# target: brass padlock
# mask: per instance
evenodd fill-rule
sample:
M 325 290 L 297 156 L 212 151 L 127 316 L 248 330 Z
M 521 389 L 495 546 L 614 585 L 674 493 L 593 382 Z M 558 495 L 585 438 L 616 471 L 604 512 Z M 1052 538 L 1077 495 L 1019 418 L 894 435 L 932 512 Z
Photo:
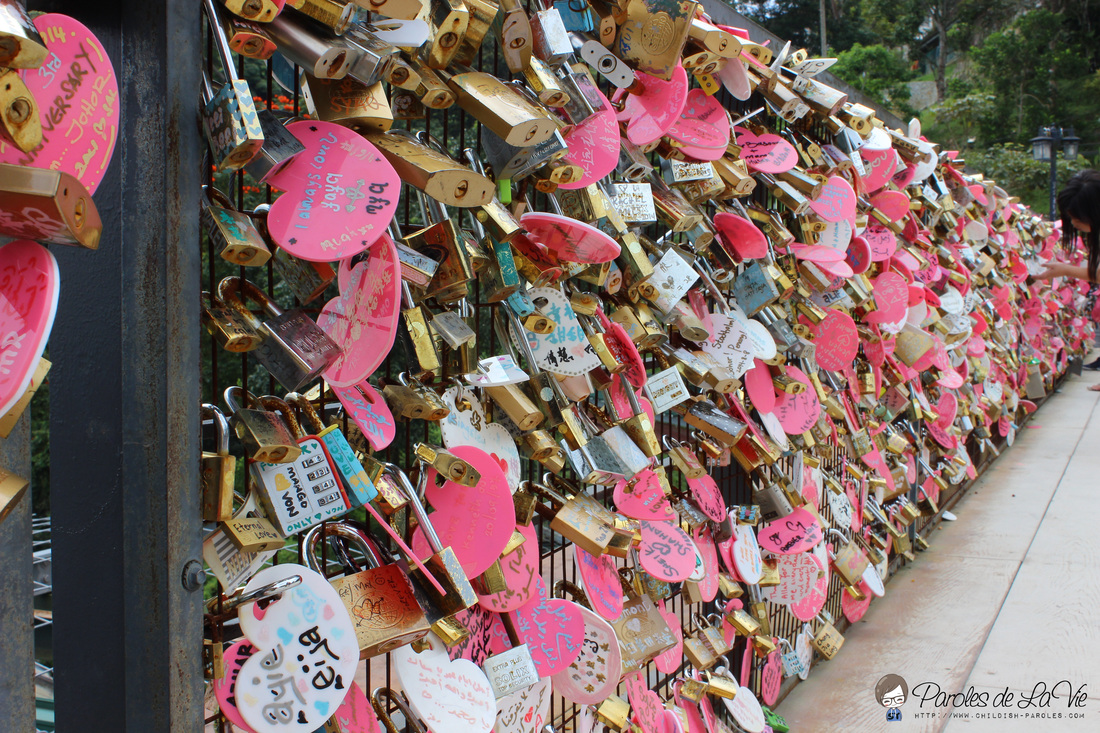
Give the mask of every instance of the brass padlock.
M 240 55 L 267 61 L 277 49 L 277 45 L 261 23 L 245 19 L 236 15 L 222 15 L 223 32 L 232 50 Z
M 688 479 L 700 478 L 707 473 L 706 468 L 699 462 L 698 457 L 693 450 L 680 441 L 667 435 L 662 436 L 662 441 L 670 457 L 672 463 Z
M 423 559 L 424 571 L 419 567 L 409 567 L 408 562 L 403 561 L 421 607 L 427 616 L 429 623 L 433 625 L 443 618 L 452 616 L 473 606 L 478 602 L 478 597 L 452 548 L 443 546 L 419 498 L 418 492 L 401 469 L 393 464 L 387 462 L 384 466 L 384 473 L 407 499 L 432 552 L 430 556 Z M 429 573 L 435 579 L 434 583 L 427 577 Z M 436 586 L 436 582 L 442 587 L 443 593 Z M 426 471 L 421 478 L 426 479 Z
M 0 0 L 0 13 L 6 18 L 0 30 L 0 67 L 15 69 L 39 69 L 49 53 L 43 40 L 23 4 L 17 0 Z
M 29 486 L 29 480 L 21 477 L 3 468 L 0 468 L 0 525 L 17 505 Z
M 284 3 L 276 0 L 224 0 L 224 4 L 228 10 L 239 17 L 261 23 L 267 23 L 274 19 L 283 8 Z
M 414 595 L 409 579 L 397 563 L 383 564 L 380 549 L 364 528 L 341 522 L 330 522 L 313 527 L 305 534 L 302 541 L 304 563 L 312 569 L 325 574 L 316 552 L 318 543 L 325 537 L 338 538 L 357 547 L 363 552 L 368 568 L 331 581 L 353 622 L 360 651 L 360 660 L 383 654 L 423 638 L 431 631 L 427 620 Z
M 389 384 L 384 387 L 382 393 L 384 398 L 396 415 L 408 419 L 423 419 L 433 421 L 441 420 L 449 414 L 449 410 L 436 393 L 405 373 L 400 373 L 398 377 L 398 385 Z M 409 384 L 410 378 L 413 384 Z
M 364 135 L 394 167 L 402 180 L 425 193 L 433 199 L 445 205 L 464 207 L 482 206 L 490 203 L 496 190 L 493 182 L 401 131 L 392 130 L 386 133 L 370 131 Z
M 226 83 L 215 93 L 204 70 L 202 74 L 204 110 L 202 114 L 204 130 L 211 150 L 215 167 L 220 170 L 237 170 L 243 168 L 262 148 L 263 136 L 251 91 L 247 82 L 237 75 L 228 42 L 223 32 L 219 12 L 212 0 L 203 0 L 214 45 L 227 78 Z
M 424 443 L 418 443 L 413 452 L 422 465 L 422 469 L 429 466 L 436 470 L 438 474 L 437 482 L 441 479 L 449 480 L 464 486 L 476 486 L 481 479 L 481 475 L 473 466 L 446 450 L 434 448 Z
M 24 152 L 30 152 L 41 144 L 43 135 L 40 112 L 37 102 L 16 70 L 8 68 L 0 71 L 0 136 Z
M 368 86 L 349 76 L 339 80 L 321 79 L 303 74 L 303 89 L 318 119 L 336 123 L 360 133 L 367 130 L 387 131 L 393 126 L 393 114 L 381 80 Z
M 270 259 L 271 253 L 253 220 L 246 214 L 236 211 L 224 193 L 210 186 L 204 186 L 202 199 L 203 219 L 212 242 L 220 257 L 231 263 L 243 266 L 262 266 Z
M 296 460 L 301 453 L 297 440 L 291 433 L 289 426 L 274 413 L 264 410 L 259 400 L 249 392 L 238 386 L 233 386 L 226 389 L 224 399 L 230 413 L 229 419 L 250 458 L 255 461 L 274 462 L 290 462 Z
M 546 485 L 529 482 L 525 482 L 527 490 L 536 495 L 547 499 L 553 504 L 553 509 L 548 509 L 540 504 L 535 507 L 543 517 L 550 516 L 550 528 L 590 554 L 598 557 L 606 552 L 608 546 L 614 536 L 614 514 L 588 494 L 578 493 L 567 497 Z
M 4 214 L 0 229 L 0 234 L 15 238 L 28 239 L 49 243 L 80 246 L 90 249 L 97 249 L 102 229 L 102 222 L 90 193 L 79 180 L 65 172 L 8 164 L 0 164 L 0 211 Z
M 240 353 L 253 350 L 261 344 L 262 338 L 254 325 L 254 320 L 234 308 L 230 308 L 214 295 L 204 291 L 202 295 L 202 310 L 201 319 L 206 328 L 219 344 L 229 352 Z
M 826 659 L 832 659 L 844 644 L 844 637 L 835 627 L 831 622 L 823 617 L 819 614 L 818 619 L 821 623 L 814 635 L 811 641 L 811 645 Z
M 723 445 L 732 446 L 736 444 L 748 430 L 748 425 L 718 408 L 714 403 L 706 400 L 682 402 L 672 408 L 681 415 L 690 426 L 698 429 Z
M 615 730 L 620 731 L 627 727 L 630 713 L 630 707 L 627 701 L 613 694 L 603 701 L 597 708 L 595 712 L 596 717 L 599 722 Z
M 202 490 L 202 517 L 204 521 L 212 522 L 225 520 L 231 517 L 233 512 L 233 492 L 235 479 L 236 457 L 229 455 L 229 424 L 224 414 L 213 404 L 205 403 L 201 405 L 200 416 L 202 420 L 210 419 L 214 429 L 216 450 L 213 452 L 203 451 L 201 457 L 200 478 Z
M 218 295 L 224 303 L 250 319 L 263 340 L 255 351 L 257 358 L 285 389 L 293 391 L 319 376 L 341 353 L 341 348 L 302 311 L 282 311 L 254 284 L 241 278 L 229 277 L 219 282 Z M 269 317 L 262 322 L 249 311 L 242 301 L 243 296 L 258 304 Z
M 521 73 L 529 64 L 533 53 L 532 30 L 530 21 L 522 4 L 517 0 L 501 0 L 500 5 L 504 12 L 499 30 L 500 47 L 503 53 L 506 64 L 512 73 Z
M 529 147 L 544 142 L 557 130 L 557 124 L 546 111 L 530 102 L 521 94 L 492 75 L 477 70 L 452 75 L 447 81 L 448 85 L 456 95 L 458 104 L 507 143 L 519 147 Z
M 637 593 L 634 589 L 632 579 L 632 571 L 626 568 L 620 568 L 621 584 L 626 594 L 622 614 L 618 619 L 611 622 L 620 643 L 624 674 L 641 668 L 659 654 L 675 645 L 676 638 L 653 602 L 647 595 Z

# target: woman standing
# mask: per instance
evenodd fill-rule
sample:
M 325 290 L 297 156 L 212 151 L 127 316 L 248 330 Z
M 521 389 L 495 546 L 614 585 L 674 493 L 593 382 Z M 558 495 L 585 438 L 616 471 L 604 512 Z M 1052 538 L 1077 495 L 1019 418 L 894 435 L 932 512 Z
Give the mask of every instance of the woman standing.
M 1100 170 L 1086 170 L 1075 174 L 1057 196 L 1057 202 L 1062 221 L 1062 232 L 1063 244 L 1070 252 L 1074 248 L 1078 234 L 1084 241 L 1088 250 L 1087 266 L 1077 266 L 1059 262 L 1049 262 L 1036 278 L 1040 280 L 1058 277 L 1071 277 L 1085 280 L 1094 284 L 1098 282 L 1098 267 L 1100 263 Z M 1100 370 L 1100 358 L 1083 367 L 1092 370 Z M 1092 385 L 1089 390 L 1100 391 L 1100 385 Z

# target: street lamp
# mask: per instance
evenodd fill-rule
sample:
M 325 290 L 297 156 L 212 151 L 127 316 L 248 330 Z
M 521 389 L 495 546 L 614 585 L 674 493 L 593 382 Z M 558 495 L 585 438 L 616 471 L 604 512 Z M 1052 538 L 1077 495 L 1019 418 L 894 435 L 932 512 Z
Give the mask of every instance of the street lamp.
M 1049 216 L 1051 221 L 1055 220 L 1056 204 L 1057 170 L 1057 150 L 1062 149 L 1065 160 L 1073 160 L 1077 157 L 1079 150 L 1080 138 L 1074 134 L 1073 128 L 1063 128 L 1056 126 L 1046 126 L 1039 129 L 1038 136 L 1031 139 L 1032 151 L 1033 158 L 1037 161 L 1050 163 L 1049 197 L 1050 204 L 1049 208 L 1050 212 Z

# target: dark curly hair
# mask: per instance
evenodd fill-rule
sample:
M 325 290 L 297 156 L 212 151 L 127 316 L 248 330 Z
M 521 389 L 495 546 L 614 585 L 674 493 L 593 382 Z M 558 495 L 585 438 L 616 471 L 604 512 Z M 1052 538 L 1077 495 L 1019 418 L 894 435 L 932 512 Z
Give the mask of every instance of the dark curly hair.
M 1063 246 L 1068 250 L 1072 250 L 1079 235 L 1084 240 L 1088 251 L 1088 279 L 1093 282 L 1097 282 L 1097 270 L 1100 263 L 1100 170 L 1086 170 L 1075 174 L 1057 196 L 1057 202 L 1062 222 L 1062 236 Z M 1087 233 L 1077 232 L 1072 225 L 1071 218 L 1089 224 L 1091 231 Z

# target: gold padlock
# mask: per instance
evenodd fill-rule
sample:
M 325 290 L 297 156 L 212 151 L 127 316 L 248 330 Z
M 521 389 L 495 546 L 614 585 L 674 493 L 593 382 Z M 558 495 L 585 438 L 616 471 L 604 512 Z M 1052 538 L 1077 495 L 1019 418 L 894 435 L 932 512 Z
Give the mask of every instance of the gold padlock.
M 50 243 L 81 246 L 90 249 L 97 249 L 102 229 L 102 223 L 97 209 L 89 192 L 79 180 L 65 172 L 0 163 L 0 211 L 6 213 L 0 227 L 0 234 Z

